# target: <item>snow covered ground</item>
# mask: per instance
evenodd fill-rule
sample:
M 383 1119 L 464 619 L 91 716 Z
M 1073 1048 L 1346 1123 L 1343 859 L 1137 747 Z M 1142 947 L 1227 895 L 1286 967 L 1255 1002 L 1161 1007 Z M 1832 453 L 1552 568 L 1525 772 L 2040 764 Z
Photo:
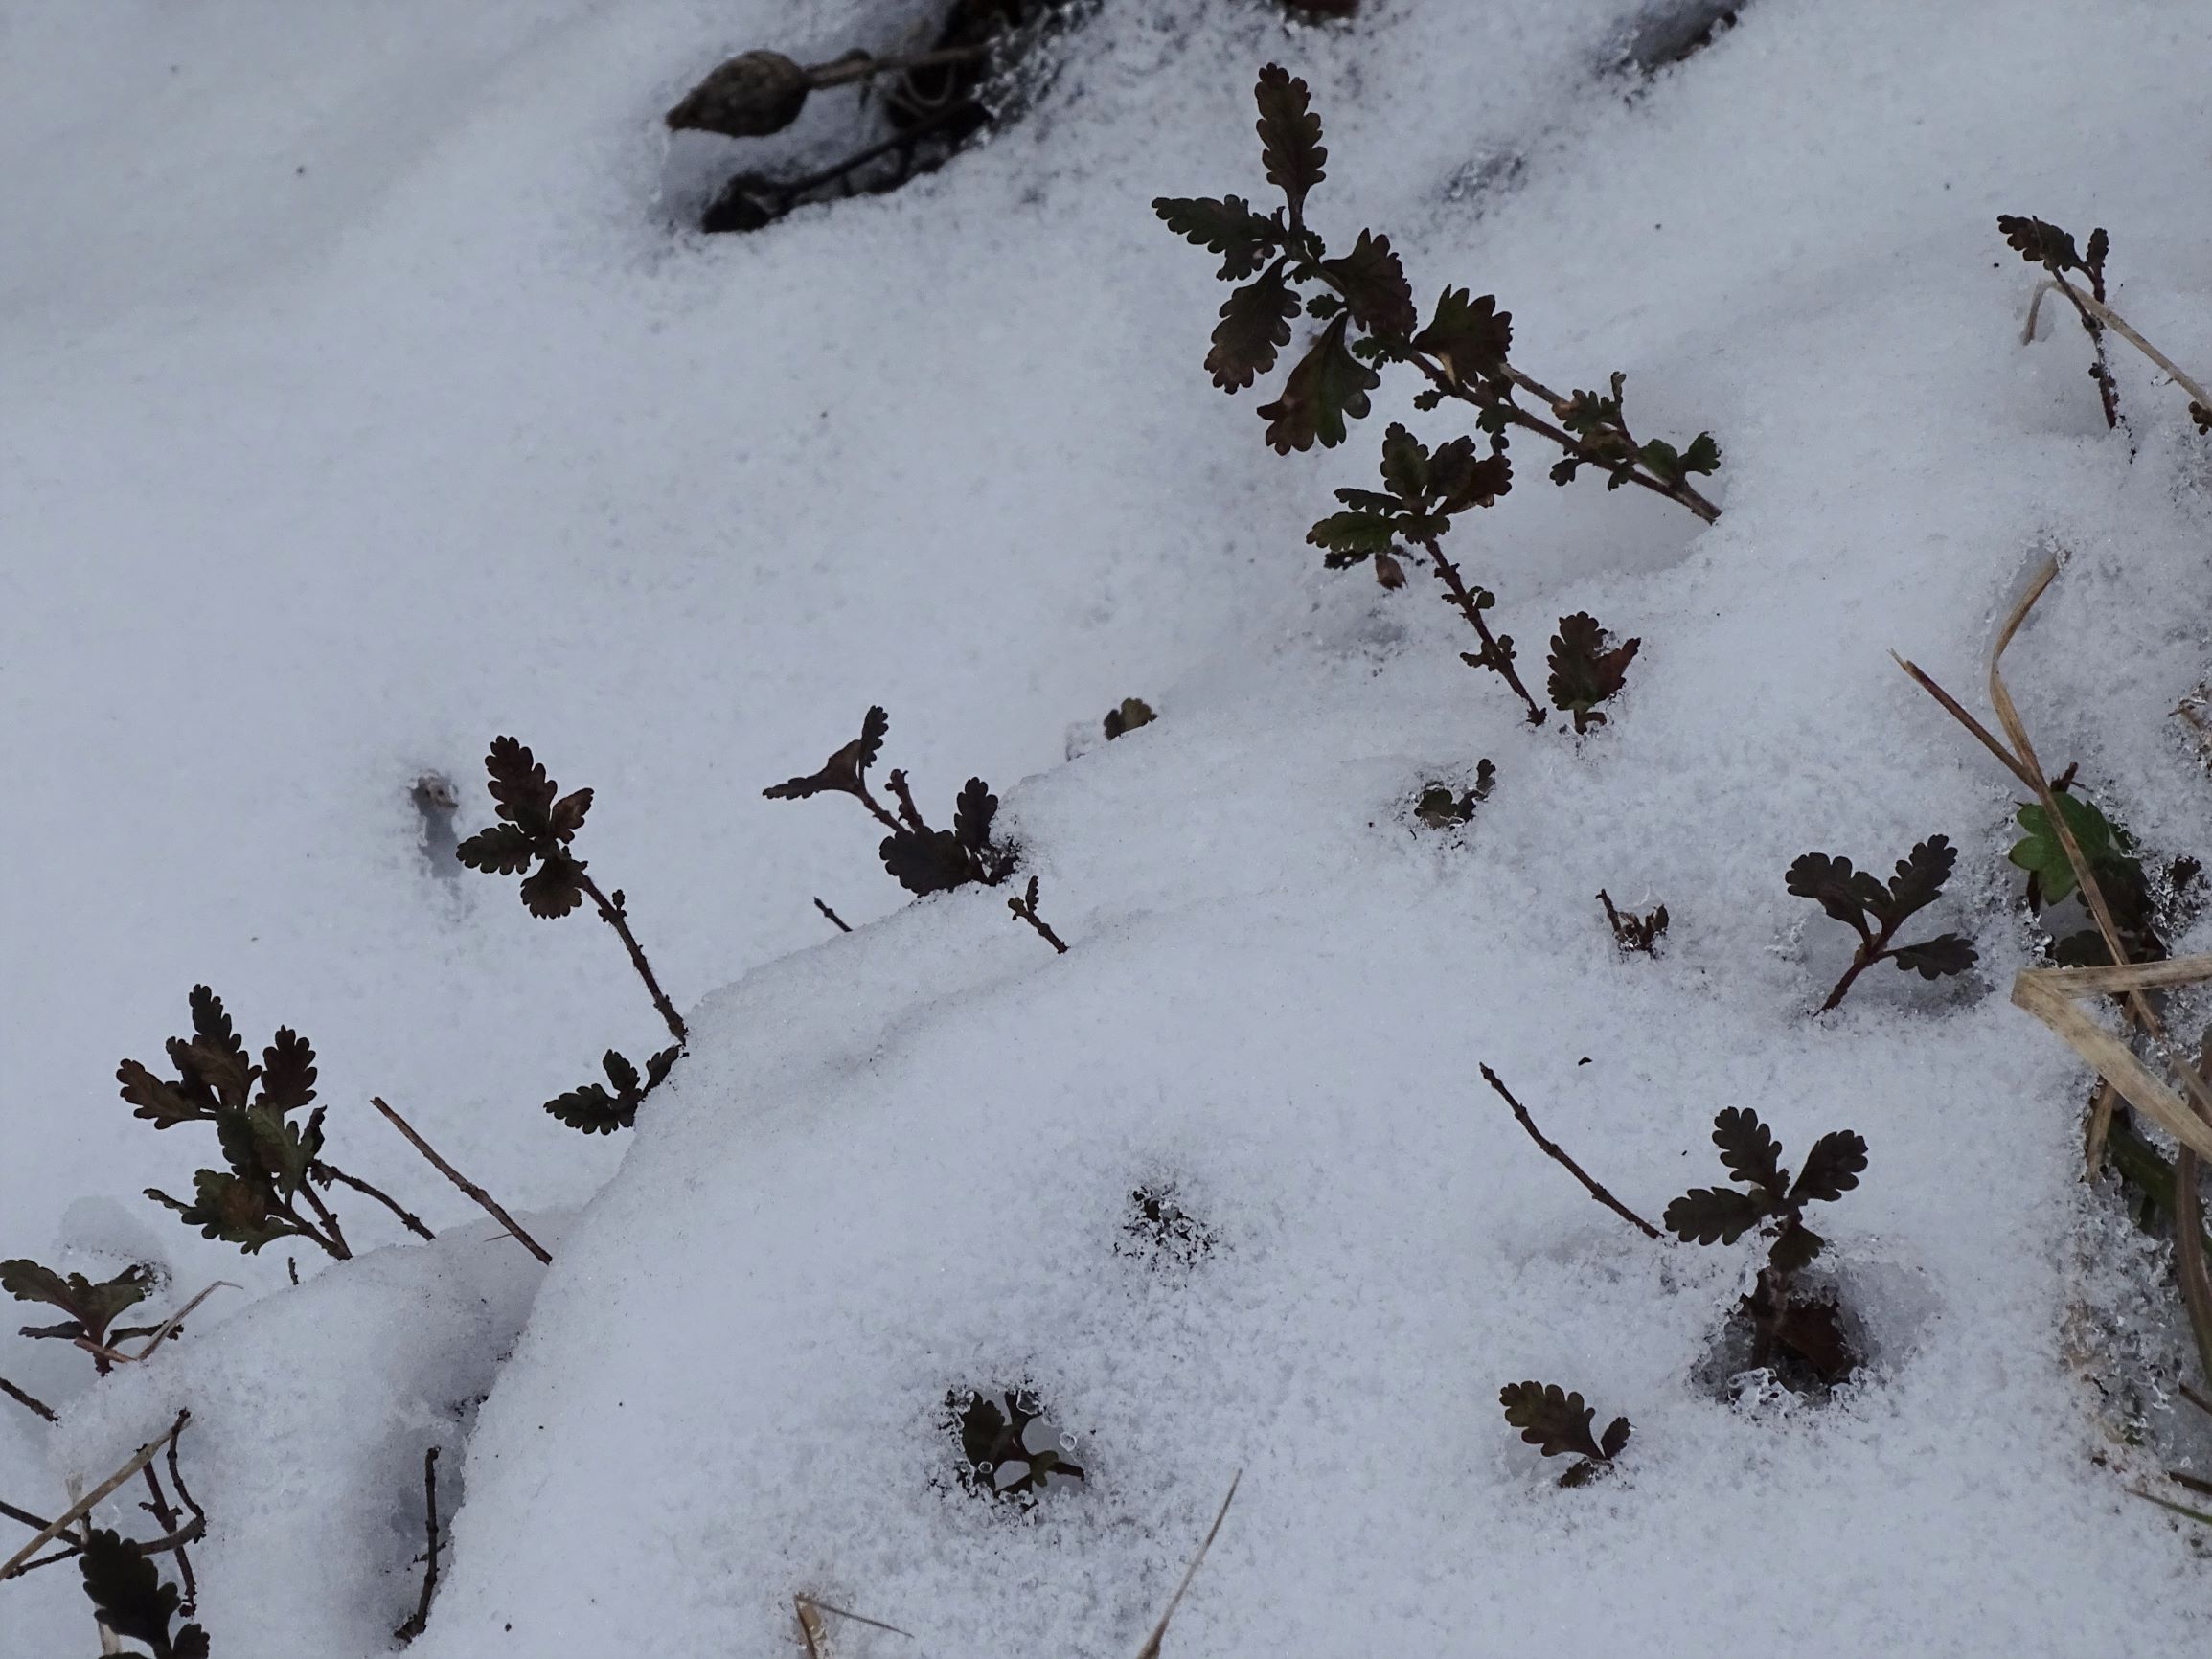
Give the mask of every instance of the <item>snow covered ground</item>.
M 2212 667 L 2203 574 L 2212 467 L 2174 389 L 2118 357 L 2128 431 L 2108 433 L 2071 317 L 2018 344 L 2031 273 L 1995 235 L 1999 211 L 2111 228 L 2114 304 L 2182 363 L 2212 364 L 2207 18 L 2180 0 L 1755 1 L 1709 49 L 1649 80 L 1611 68 L 1648 10 L 1632 0 L 1369 1 L 1348 27 L 1292 28 L 1258 0 L 1107 0 L 1028 117 L 932 178 L 732 239 L 677 222 L 720 154 L 656 119 L 718 57 L 770 44 L 810 61 L 897 40 L 918 11 L 891 0 L 517 0 L 490 9 L 404 0 L 20 0 L 0 11 L 0 842 L 9 852 L 0 1254 L 235 1281 L 158 1360 L 100 1384 L 64 1344 L 0 1342 L 0 1373 L 65 1409 L 57 1431 L 0 1401 L 0 1497 L 47 1514 L 190 1405 L 185 1459 L 212 1529 L 194 1557 L 217 1656 L 378 1654 L 416 1599 L 422 1447 L 443 1443 L 453 1543 L 421 1655 L 794 1652 L 802 1591 L 913 1633 L 832 1625 L 835 1654 L 1133 1654 L 1239 1469 L 1237 1503 L 1168 1640 L 1170 1653 L 2199 1652 L 2212 1591 L 2190 1529 L 2127 1493 L 2158 1467 L 2111 1434 L 2083 1321 L 2168 1343 L 2158 1260 L 2079 1178 L 2084 1070 L 2004 994 L 2029 962 L 2007 778 L 1888 662 L 1899 648 L 1965 695 L 2025 574 L 2054 549 L 2068 562 L 2007 662 L 2041 747 L 2167 854 L 2212 849 L 2205 779 L 2174 706 Z M 1311 80 L 1332 157 L 1311 213 L 1334 239 L 1388 231 L 1425 302 L 1448 282 L 1498 293 L 1528 368 L 1556 386 L 1624 371 L 1639 425 L 1720 439 L 1719 524 L 1589 480 L 1555 491 L 1519 443 L 1519 488 L 1456 536 L 1535 673 L 1555 617 L 1585 607 L 1644 646 L 1607 727 L 1527 729 L 1424 572 L 1394 594 L 1303 544 L 1336 486 L 1366 485 L 1400 380 L 1343 449 L 1281 459 L 1199 368 L 1220 287 L 1150 211 L 1153 195 L 1262 194 L 1249 87 L 1268 59 Z M 281 1023 L 316 1041 L 334 1158 L 401 1196 L 445 1236 L 422 1246 L 357 1201 L 348 1230 L 394 1248 L 327 1270 L 201 1241 L 137 1193 L 187 1185 L 194 1148 L 129 1121 L 114 1062 L 157 1054 L 204 980 L 257 1046 Z M 1482 1085 L 1483 1062 L 1634 1209 L 1722 1179 L 1707 1134 L 1718 1108 L 1755 1106 L 1794 1157 L 1830 1128 L 1866 1136 L 1868 1173 L 1822 1219 L 1871 1362 L 1831 1400 L 1724 1393 L 1709 1354 L 1753 1250 L 1652 1245 L 1587 1199 Z M 605 928 L 527 917 L 511 888 L 430 857 L 409 785 L 436 768 L 484 822 L 483 747 L 510 730 L 597 803 L 580 842 L 693 1020 L 691 1051 L 627 1137 L 579 1137 L 536 1105 L 660 1029 Z M 851 737 L 872 702 L 932 812 L 972 771 L 998 786 L 1064 957 L 977 887 L 905 905 L 853 803 L 760 798 Z M 1782 885 L 1808 850 L 1882 870 L 1932 832 L 1963 850 L 1937 921 L 1975 939 L 1977 971 L 1935 986 L 1881 967 L 1817 1023 L 1847 936 Z M 1022 1513 L 960 1489 L 946 1391 L 1033 1385 L 1088 1475 Z M 1500 1384 L 1556 1380 L 1636 1425 L 1618 1471 L 1573 1491 L 1499 1418 Z M 0 1656 L 92 1651 L 85 1602 L 66 1567 L 0 1587 Z M 377 1120 L 376 1093 L 554 1247 L 544 1276 Z M 1169 1184 L 1213 1242 L 1188 1264 L 1129 1249 L 1129 1193 Z M 1413 823 L 1414 795 L 1492 759 L 1499 783 L 1461 832 Z M 1591 898 L 1673 914 L 1656 959 L 1621 957 Z M 1162 718 L 1110 745 L 1068 740 L 1130 693 Z M 2199 1429 L 2152 1401 L 2169 1449 Z

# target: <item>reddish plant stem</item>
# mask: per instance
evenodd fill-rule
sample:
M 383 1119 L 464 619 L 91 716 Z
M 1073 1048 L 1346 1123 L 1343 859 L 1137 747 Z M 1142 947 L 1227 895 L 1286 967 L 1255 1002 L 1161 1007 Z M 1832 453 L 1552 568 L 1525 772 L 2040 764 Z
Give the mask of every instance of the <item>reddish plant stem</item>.
M 684 1022 L 661 988 L 646 956 L 627 922 L 623 908 L 615 904 L 589 875 L 580 872 L 578 878 L 582 888 L 595 903 L 602 919 L 615 930 L 627 951 L 633 966 L 647 989 L 656 1010 L 679 1043 L 688 1042 L 688 1031 Z
M 348 1185 L 383 1204 L 412 1232 L 425 1240 L 435 1240 L 436 1235 L 421 1219 L 380 1190 L 333 1166 L 317 1163 L 312 1170 L 326 1181 Z
M 1465 584 L 1456 565 L 1443 553 L 1435 537 L 1419 542 L 1447 589 L 1451 602 L 1459 609 L 1478 634 L 1484 648 L 1477 662 L 1497 671 L 1526 705 L 1531 725 L 1543 725 L 1548 714 L 1531 695 L 1513 666 L 1512 658 L 1489 630 L 1482 609 Z

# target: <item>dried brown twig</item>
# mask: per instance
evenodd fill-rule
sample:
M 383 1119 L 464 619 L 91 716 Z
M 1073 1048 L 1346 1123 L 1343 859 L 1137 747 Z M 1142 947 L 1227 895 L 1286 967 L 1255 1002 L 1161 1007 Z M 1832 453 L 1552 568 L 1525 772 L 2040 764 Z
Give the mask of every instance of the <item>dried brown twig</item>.
M 0 1582 L 20 1575 L 38 1551 L 65 1533 L 70 1526 L 91 1513 L 93 1510 L 152 1462 L 191 1420 L 189 1411 L 180 1411 L 171 1428 L 162 1436 L 141 1447 L 130 1460 L 90 1492 L 79 1498 L 57 1517 L 41 1528 L 34 1537 L 5 1563 L 0 1563 Z
M 373 1098 L 372 1103 L 436 1169 L 495 1219 L 542 1263 L 551 1264 L 551 1255 L 484 1189 L 463 1175 L 423 1139 L 407 1121 L 379 1098 Z
M 0 1377 L 0 1392 L 50 1423 L 58 1421 L 57 1414 L 49 1406 L 4 1377 Z
M 1539 1131 L 1527 1111 L 1488 1065 L 1480 1066 L 1481 1074 L 1489 1084 L 1506 1102 L 1528 1134 L 1543 1151 L 1568 1170 L 1591 1196 L 1653 1239 L 1663 1239 L 1662 1233 L 1624 1204 L 1585 1172 L 1572 1157 Z
M 440 1528 L 437 1502 L 436 1469 L 439 1448 L 433 1445 L 425 1451 L 423 1469 L 425 1517 L 427 1538 L 425 1575 L 417 1609 L 394 1631 L 394 1638 L 404 1647 L 424 1632 L 439 1576 Z

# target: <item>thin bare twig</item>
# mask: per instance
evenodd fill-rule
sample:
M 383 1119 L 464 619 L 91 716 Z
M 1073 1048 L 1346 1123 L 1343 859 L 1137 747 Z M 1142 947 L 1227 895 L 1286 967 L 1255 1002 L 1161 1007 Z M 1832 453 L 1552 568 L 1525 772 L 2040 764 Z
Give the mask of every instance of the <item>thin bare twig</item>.
M 57 1414 L 49 1406 L 4 1377 L 0 1377 L 0 1392 L 50 1423 L 58 1422 Z
M 37 1531 L 50 1527 L 54 1523 L 30 1511 L 24 1511 L 0 1500 L 0 1516 Z
M 842 920 L 835 911 L 817 897 L 811 899 L 816 909 L 841 932 L 849 934 L 853 931 L 852 927 Z
M 1182 1578 L 1160 1618 L 1135 1659 L 1159 1659 L 1165 1635 L 1172 1620 L 1222 1526 L 1241 1481 L 1240 1469 L 1233 1477 L 1230 1488 L 1210 1528 L 1188 1565 Z
M 1616 1198 L 1605 1188 L 1591 1177 L 1562 1148 L 1539 1131 L 1527 1111 L 1514 1096 L 1492 1068 L 1485 1064 L 1480 1067 L 1482 1076 L 1494 1090 L 1504 1100 L 1528 1134 L 1543 1151 L 1567 1170 L 1594 1198 L 1654 1240 L 1664 1239 L 1662 1233 Z
M 384 1205 L 413 1233 L 424 1240 L 435 1240 L 436 1235 L 418 1217 L 379 1189 L 333 1166 L 317 1163 L 310 1171 L 327 1184 L 332 1182 L 347 1185 Z
M 204 1516 L 194 1523 L 194 1530 L 182 1528 L 153 1466 L 150 1462 L 142 1471 L 151 1497 L 151 1502 L 142 1506 L 154 1515 L 167 1536 L 175 1539 L 174 1547 L 182 1586 L 181 1611 L 188 1617 L 196 1610 L 197 1587 L 185 1544 L 185 1531 L 192 1531 L 194 1538 L 204 1530 Z M 172 1469 L 175 1466 L 177 1437 L 171 1436 L 168 1453 Z
M 68 1527 L 86 1515 L 154 1459 L 190 1420 L 190 1411 L 181 1411 L 168 1432 L 142 1447 L 126 1464 L 89 1493 L 77 1499 L 62 1514 L 45 1525 L 34 1539 L 0 1567 L 0 1582 L 16 1576 L 36 1553 L 64 1533 Z
M 424 1632 L 439 1577 L 440 1528 L 437 1502 L 436 1470 L 439 1448 L 432 1446 L 426 1450 L 423 1467 L 424 1496 L 427 1540 L 425 1575 L 417 1609 L 394 1632 L 395 1639 L 405 1646 Z
M 437 1170 L 498 1221 L 542 1263 L 551 1264 L 551 1255 L 494 1199 L 481 1187 L 465 1177 L 420 1135 L 407 1121 L 379 1098 L 373 1098 L 372 1103 Z

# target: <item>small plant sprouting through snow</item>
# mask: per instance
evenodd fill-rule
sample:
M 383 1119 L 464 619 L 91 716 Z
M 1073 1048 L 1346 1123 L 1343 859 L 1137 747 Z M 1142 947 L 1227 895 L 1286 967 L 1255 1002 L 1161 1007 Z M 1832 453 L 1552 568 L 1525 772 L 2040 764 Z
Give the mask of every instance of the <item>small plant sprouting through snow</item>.
M 991 1393 L 954 1391 L 946 1396 L 947 1422 L 959 1441 L 963 1461 L 959 1478 L 975 1493 L 1010 1501 L 1030 1501 L 1052 1486 L 1084 1481 L 1085 1471 L 1070 1460 L 1075 1438 L 1057 1429 L 1048 1420 L 1035 1392 L 1022 1388 Z
M 1109 741 L 1151 723 L 1157 717 L 1150 705 L 1141 698 L 1130 697 L 1125 699 L 1106 716 L 1103 722 L 1104 735 Z
M 2092 343 L 2095 356 L 2088 373 L 2097 386 L 2109 429 L 2119 425 L 2117 394 L 2107 352 L 2104 326 L 2067 279 L 2069 275 L 2087 279 L 2093 299 L 2101 306 L 2107 298 L 2103 270 L 2110 240 L 2102 226 L 2092 230 L 2086 255 L 2077 249 L 2072 234 L 2033 216 L 2000 215 L 1996 225 L 2010 246 L 2031 263 L 2041 265 L 2050 275 L 2050 284 L 2068 299 Z M 2035 313 L 2031 310 L 2029 329 L 2032 339 Z
M 1604 889 L 1596 897 L 1604 909 L 1618 947 L 1625 953 L 1655 954 L 1657 942 L 1667 931 L 1671 920 L 1666 906 L 1662 904 L 1646 914 L 1625 913 L 1618 910 Z
M 1495 596 L 1465 580 L 1441 545 L 1459 513 L 1494 505 L 1513 488 L 1508 434 L 1516 430 L 1538 436 L 1563 452 L 1550 476 L 1564 486 L 1585 466 L 1605 474 L 1610 489 L 1630 483 L 1676 502 L 1709 523 L 1720 511 L 1691 482 L 1719 468 L 1720 448 L 1706 432 L 1682 446 L 1633 438 L 1622 410 L 1623 375 L 1612 375 L 1607 394 L 1579 390 L 1562 397 L 1512 363 L 1512 318 L 1491 296 L 1447 287 L 1425 326 L 1399 256 L 1386 237 L 1362 229 L 1352 249 L 1334 258 L 1304 214 L 1308 194 L 1326 177 L 1322 127 L 1305 81 L 1270 63 L 1255 86 L 1264 170 L 1284 204 L 1264 215 L 1243 198 L 1157 198 L 1153 210 L 1170 229 L 1222 260 L 1218 276 L 1236 286 L 1221 307 L 1205 365 L 1220 390 L 1235 394 L 1273 371 L 1301 313 L 1320 326 L 1274 401 L 1261 406 L 1268 444 L 1283 454 L 1343 443 L 1352 421 L 1368 416 L 1382 363 L 1410 365 L 1425 381 L 1415 406 L 1433 411 L 1448 399 L 1470 406 L 1483 442 L 1465 434 L 1432 449 L 1395 422 L 1383 437 L 1380 490 L 1338 489 L 1343 510 L 1315 523 L 1309 536 L 1333 569 L 1371 561 L 1382 586 L 1402 585 L 1401 556 L 1419 550 L 1482 644 L 1466 661 L 1497 673 L 1521 700 L 1533 725 L 1547 716 L 1516 673 L 1512 637 L 1492 635 L 1485 616 Z M 1587 728 L 1593 705 L 1617 690 L 1634 645 L 1584 676 L 1585 658 L 1600 659 L 1602 632 L 1588 618 L 1587 648 L 1561 623 L 1571 667 L 1555 705 L 1575 712 L 1578 731 Z
M 545 1102 L 545 1110 L 566 1125 L 591 1134 L 631 1127 L 640 1102 L 668 1077 L 689 1035 L 685 1023 L 662 989 L 628 922 L 625 891 L 604 892 L 571 847 L 595 799 L 589 787 L 563 794 L 527 746 L 504 735 L 494 739 L 485 760 L 490 786 L 499 821 L 463 841 L 455 852 L 462 863 L 490 875 L 523 875 L 519 895 L 530 913 L 546 920 L 566 917 L 589 898 L 602 920 L 615 930 L 648 993 L 676 1042 L 649 1057 L 642 1081 L 635 1066 L 618 1052 L 609 1050 L 602 1062 L 612 1090 L 593 1081 Z
M 1632 1435 L 1631 1423 L 1626 1417 L 1615 1418 L 1599 1437 L 1591 1433 L 1594 1411 L 1579 1393 L 1565 1393 L 1559 1387 L 1531 1380 L 1503 1386 L 1498 1397 L 1508 1424 L 1521 1431 L 1521 1438 L 1547 1457 L 1573 1455 L 1579 1460 L 1559 1479 L 1562 1488 L 1580 1487 L 1612 1465 Z
M 890 832 L 878 850 L 887 871 L 909 892 L 919 897 L 976 882 L 996 886 L 1012 874 L 1017 862 L 1016 851 L 994 840 L 992 831 L 999 801 L 980 778 L 970 778 L 957 799 L 952 830 L 932 830 L 916 808 L 904 771 L 893 768 L 885 783 L 899 808 L 894 816 L 870 790 L 866 775 L 879 755 L 889 723 L 886 712 L 878 705 L 868 710 L 858 738 L 834 752 L 818 771 L 763 790 L 766 799 L 798 800 L 831 792 L 852 795 Z
M 154 1659 L 207 1659 L 211 1648 L 205 1630 L 195 1623 L 174 1625 L 184 1600 L 179 1590 L 163 1579 L 152 1561 L 135 1545 L 109 1529 L 91 1529 L 84 1537 L 80 1564 L 84 1589 L 101 1621 L 114 1635 L 145 1643 Z
M 1059 954 L 1067 954 L 1068 947 L 1056 932 L 1039 915 L 1038 907 L 1039 893 L 1039 879 L 1034 875 L 1029 877 L 1024 894 L 1008 900 L 1009 911 L 1017 919 L 1025 922 Z
M 662 989 L 628 924 L 624 891 L 605 894 L 587 873 L 587 862 L 575 856 L 571 846 L 595 799 L 588 787 L 563 794 L 527 746 L 504 735 L 494 739 L 485 761 L 498 822 L 469 837 L 456 849 L 460 861 L 486 874 L 523 875 L 519 895 L 531 914 L 546 920 L 565 917 L 590 898 L 602 920 L 616 931 L 657 1011 L 679 1045 L 688 1038 L 685 1024 Z
M 1794 1183 L 1781 1161 L 1782 1148 L 1752 1110 L 1726 1107 L 1717 1115 L 1712 1138 L 1730 1175 L 1741 1186 L 1692 1190 L 1669 1205 L 1662 1218 L 1667 1229 L 1685 1242 L 1732 1244 L 1748 1232 L 1770 1229 L 1767 1260 L 1741 1309 L 1753 1326 L 1753 1365 L 1771 1364 L 1777 1350 L 1810 1367 L 1824 1383 L 1840 1380 L 1857 1363 L 1840 1330 L 1835 1303 L 1799 1296 L 1794 1277 L 1821 1254 L 1827 1241 L 1804 1224 L 1804 1210 L 1810 1202 L 1833 1202 L 1857 1186 L 1867 1165 L 1867 1143 L 1853 1131 L 1834 1131 L 1814 1142 Z
M 337 1218 L 315 1189 L 337 1181 L 377 1199 L 423 1238 L 430 1234 L 385 1193 L 323 1161 L 325 1107 L 316 1106 L 302 1125 L 291 1117 L 314 1102 L 317 1074 L 312 1045 L 289 1029 L 279 1029 L 258 1066 L 251 1063 L 219 997 L 203 985 L 190 993 L 194 1036 L 169 1039 L 168 1054 L 179 1076 L 163 1080 L 138 1060 L 124 1059 L 117 1071 L 121 1096 L 159 1131 L 196 1122 L 213 1125 L 227 1169 L 196 1170 L 194 1198 L 189 1204 L 153 1188 L 146 1195 L 173 1210 L 206 1238 L 234 1243 L 249 1255 L 281 1239 L 301 1237 L 338 1260 L 353 1255 Z
M 602 1062 L 608 1083 L 590 1082 L 546 1102 L 544 1109 L 563 1125 L 586 1133 L 607 1134 L 633 1126 L 636 1112 L 646 1096 L 665 1080 L 680 1053 L 680 1047 L 673 1045 L 650 1056 L 642 1080 L 636 1067 L 618 1051 L 608 1050 Z
M 2191 891 L 2201 878 L 2201 866 L 2192 857 L 2176 858 L 2155 880 L 2145 867 L 2133 836 L 2092 803 L 2073 792 L 2070 775 L 2055 782 L 2052 795 L 2101 890 L 2123 945 L 2135 963 L 2163 960 L 2170 954 L 2163 934 L 2189 920 Z M 2077 892 L 2075 873 L 2046 810 L 2037 802 L 2020 806 L 2017 820 L 2024 834 L 2009 852 L 2010 862 L 2028 873 L 2026 898 L 2031 911 L 2040 917 Z M 2093 922 L 2054 941 L 2052 956 L 2063 966 L 2109 966 L 2109 951 Z
M 63 1324 L 23 1328 L 20 1333 L 31 1338 L 70 1341 L 90 1352 L 97 1371 L 103 1375 L 113 1368 L 103 1351 L 120 1341 L 155 1334 L 161 1327 L 115 1328 L 112 1322 L 146 1298 L 156 1285 L 155 1274 L 146 1266 L 134 1265 L 109 1280 L 94 1284 L 79 1273 L 63 1275 L 27 1259 L 0 1261 L 0 1287 L 18 1300 L 52 1307 L 68 1316 Z
M 1214 1232 L 1183 1208 L 1174 1184 L 1141 1186 L 1131 1192 L 1129 1212 L 1122 1228 L 1125 1239 L 1116 1241 L 1115 1254 L 1145 1259 L 1156 1264 L 1171 1263 L 1188 1268 L 1212 1251 L 1216 1242 Z
M 1849 859 L 1810 852 L 1792 862 L 1786 878 L 1790 894 L 1818 902 L 1830 917 L 1853 928 L 1861 941 L 1849 967 L 1834 987 L 1819 1011 L 1826 1012 L 1839 1006 L 1863 969 L 1884 960 L 1894 961 L 1901 970 L 1916 970 L 1929 980 L 1966 972 L 1979 958 L 1973 945 L 1958 933 L 1947 933 L 1905 945 L 1892 943 L 1905 921 L 1940 898 L 1956 863 L 1956 852 L 1945 836 L 1937 835 L 1916 845 L 1886 886 L 1871 874 L 1855 870 Z
M 1551 670 L 1546 687 L 1554 707 L 1571 714 L 1577 735 L 1608 722 L 1596 705 L 1610 699 L 1624 688 L 1627 670 L 1642 644 L 1638 637 L 1614 645 L 1604 626 L 1586 612 L 1562 618 L 1546 662 Z
M 1478 761 L 1475 782 L 1471 788 L 1455 792 L 1448 784 L 1432 783 L 1425 785 L 1413 808 L 1415 818 L 1428 828 L 1444 830 L 1471 821 L 1477 807 L 1491 795 L 1495 784 L 1496 767 L 1488 758 Z

